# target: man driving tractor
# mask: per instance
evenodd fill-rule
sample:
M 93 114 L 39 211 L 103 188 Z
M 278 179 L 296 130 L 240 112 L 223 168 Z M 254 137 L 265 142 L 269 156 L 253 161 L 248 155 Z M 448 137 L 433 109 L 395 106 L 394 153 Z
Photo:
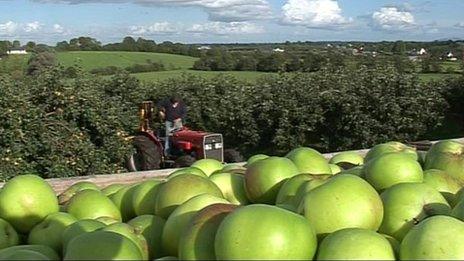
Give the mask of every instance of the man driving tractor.
M 167 154 L 169 150 L 170 143 L 169 138 L 174 130 L 182 129 L 185 121 L 186 113 L 187 115 L 187 110 L 186 106 L 183 102 L 178 95 L 172 95 L 169 99 L 163 100 L 159 102 L 157 106 L 159 110 L 160 118 L 165 121 L 166 136 L 165 145 L 165 153 Z

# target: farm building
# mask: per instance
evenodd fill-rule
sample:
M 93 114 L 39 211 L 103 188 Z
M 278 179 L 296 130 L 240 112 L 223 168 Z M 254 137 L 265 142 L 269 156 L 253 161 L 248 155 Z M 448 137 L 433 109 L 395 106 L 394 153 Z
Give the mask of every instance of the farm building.
M 201 46 L 196 49 L 200 50 L 209 50 L 212 48 L 209 46 Z
M 273 52 L 280 52 L 281 53 L 285 52 L 285 50 L 280 48 L 277 48 L 273 49 Z
M 418 51 L 418 53 L 416 54 L 421 55 L 427 55 L 428 51 L 427 53 L 426 49 L 422 48 Z
M 448 52 L 446 55 L 446 59 L 449 61 L 457 61 L 457 59 L 452 52 Z
M 22 55 L 27 54 L 29 53 L 25 50 L 27 49 L 21 48 L 14 48 L 7 51 L 8 56 L 9 55 Z

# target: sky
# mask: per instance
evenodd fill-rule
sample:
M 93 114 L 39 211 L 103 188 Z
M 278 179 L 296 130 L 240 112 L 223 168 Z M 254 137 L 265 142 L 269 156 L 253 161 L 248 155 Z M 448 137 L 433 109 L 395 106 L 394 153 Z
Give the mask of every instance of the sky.
M 405 1 L 383 0 L 0 0 L 0 39 L 31 41 L 50 44 L 80 36 L 91 36 L 104 43 L 119 42 L 125 36 L 141 37 L 159 42 L 168 41 L 187 43 L 233 43 L 303 41 L 380 41 L 407 40 L 428 41 L 446 39 L 464 39 L 464 0 L 413 0 Z

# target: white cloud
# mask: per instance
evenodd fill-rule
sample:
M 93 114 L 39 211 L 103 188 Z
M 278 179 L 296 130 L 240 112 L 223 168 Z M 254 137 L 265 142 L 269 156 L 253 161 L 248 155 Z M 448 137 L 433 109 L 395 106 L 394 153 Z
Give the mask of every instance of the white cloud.
M 180 30 L 175 26 L 168 22 L 158 22 L 151 25 L 145 26 L 133 26 L 129 27 L 129 30 L 131 34 L 138 35 L 146 35 L 167 34 L 173 34 L 178 32 Z
M 256 34 L 260 34 L 265 32 L 264 27 L 248 22 L 232 22 L 228 23 L 222 22 L 208 22 L 210 23 L 195 24 L 188 28 L 186 32 L 196 33 L 200 33 L 220 35 L 235 35 Z
M 217 21 L 231 22 L 232 21 L 243 21 L 267 19 L 272 17 L 272 8 L 267 0 L 34 0 L 32 1 L 43 3 L 59 3 L 70 4 L 93 3 L 131 3 L 149 6 L 157 5 L 160 6 L 190 6 L 203 8 L 209 15 L 210 20 Z
M 455 27 L 459 28 L 463 28 L 464 30 L 464 22 L 460 22 L 456 24 L 455 23 Z
M 401 10 L 396 7 L 383 7 L 378 11 L 374 12 L 372 15 L 372 27 L 383 30 L 392 31 L 404 31 L 412 29 L 417 26 L 413 14 L 410 12 Z
M 286 4 L 282 8 L 282 12 L 283 16 L 281 20 L 283 24 L 292 25 L 299 25 L 311 28 L 318 28 L 333 29 L 345 26 L 351 22 L 352 18 L 345 18 L 342 14 L 342 10 L 337 1 L 333 0 L 288 0 Z
M 54 24 L 53 27 L 53 32 L 56 33 L 61 34 L 65 33 L 65 29 L 62 25 L 58 24 Z
M 1 23 L 0 24 L 0 35 L 4 36 L 8 36 L 12 35 L 18 30 L 19 26 L 18 24 L 12 21 L 7 21 L 9 22 Z
M 37 32 L 42 28 L 42 24 L 37 21 L 33 21 L 35 22 L 26 23 L 23 27 L 23 30 L 27 33 Z

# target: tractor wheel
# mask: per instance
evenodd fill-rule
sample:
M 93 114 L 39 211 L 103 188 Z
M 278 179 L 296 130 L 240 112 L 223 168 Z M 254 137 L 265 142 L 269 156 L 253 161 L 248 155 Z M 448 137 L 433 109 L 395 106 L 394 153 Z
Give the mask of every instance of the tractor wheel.
M 140 135 L 134 138 L 133 144 L 136 150 L 136 152 L 130 156 L 127 164 L 127 168 L 132 172 L 153 170 L 156 169 L 160 169 L 161 161 L 161 152 L 159 147 L 151 140 L 147 137 L 143 135 Z
M 195 158 L 189 155 L 185 155 L 180 157 L 175 160 L 175 168 L 191 167 L 190 166 L 197 160 Z
M 233 163 L 244 162 L 244 158 L 239 151 L 238 151 L 234 149 L 225 149 L 224 152 L 224 162 L 229 163 Z

